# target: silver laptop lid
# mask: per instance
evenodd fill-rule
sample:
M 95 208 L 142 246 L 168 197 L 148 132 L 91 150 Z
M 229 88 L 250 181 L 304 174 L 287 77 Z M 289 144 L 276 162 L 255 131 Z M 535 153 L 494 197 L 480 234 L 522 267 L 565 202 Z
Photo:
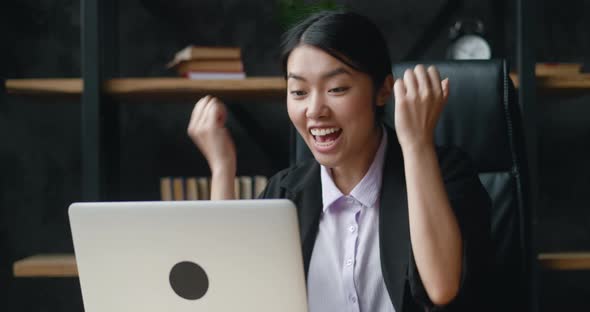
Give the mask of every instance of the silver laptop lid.
M 75 203 L 70 206 L 69 214 L 85 312 L 128 312 L 133 311 L 152 312 L 173 311 L 177 312 L 192 311 L 307 311 L 306 292 L 297 215 L 293 203 L 287 200 L 232 200 L 226 201 L 129 202 Z

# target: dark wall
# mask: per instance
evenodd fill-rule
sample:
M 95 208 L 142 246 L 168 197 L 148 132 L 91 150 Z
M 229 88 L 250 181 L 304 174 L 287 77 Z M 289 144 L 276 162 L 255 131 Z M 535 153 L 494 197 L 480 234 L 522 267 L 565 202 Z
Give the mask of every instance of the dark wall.
M 76 279 L 15 279 L 11 277 L 11 266 L 15 260 L 38 253 L 73 251 L 67 218 L 67 205 L 81 199 L 80 178 L 80 100 L 0 96 L 0 301 L 7 311 L 79 311 L 83 308 Z M 118 32 L 111 34 L 116 37 L 118 71 L 114 74 L 121 77 L 158 76 L 174 76 L 164 66 L 175 52 L 188 44 L 207 45 L 236 45 L 242 48 L 246 71 L 250 76 L 279 75 L 278 42 L 282 31 L 277 19 L 277 1 L 217 0 L 128 0 L 118 3 Z M 590 185 L 589 147 L 590 137 L 590 114 L 589 95 L 566 95 L 539 95 L 540 178 L 541 194 L 537 231 L 541 250 L 552 251 L 590 249 L 590 212 L 585 194 Z M 144 101 L 120 103 L 120 185 L 121 200 L 155 200 L 159 199 L 158 178 L 164 176 L 208 175 L 205 161 L 185 134 L 193 102 Z M 47 77 L 80 77 L 80 2 L 69 0 L 42 2 L 30 0 L 7 0 L 0 6 L 1 39 L 0 59 L 1 77 L 18 78 Z M 238 174 L 271 174 L 288 165 L 289 129 L 285 108 L 280 101 L 228 102 L 231 113 L 229 126 L 237 145 L 239 155 Z M 538 61 L 580 62 L 590 55 L 590 9 L 588 1 L 551 1 L 540 2 L 537 44 Z M 406 58 L 447 2 L 442 0 L 400 1 L 356 1 L 337 1 L 367 16 L 376 22 L 388 39 L 391 56 L 395 62 Z M 442 31 L 435 31 L 417 57 L 421 59 L 442 59 L 445 53 L 447 28 L 454 18 L 475 16 L 485 21 L 496 55 L 512 59 L 515 52 L 514 1 L 490 1 L 468 1 L 447 20 L 443 18 Z M 572 309 L 588 310 L 590 290 L 588 273 L 544 272 L 541 277 L 542 305 L 544 311 Z

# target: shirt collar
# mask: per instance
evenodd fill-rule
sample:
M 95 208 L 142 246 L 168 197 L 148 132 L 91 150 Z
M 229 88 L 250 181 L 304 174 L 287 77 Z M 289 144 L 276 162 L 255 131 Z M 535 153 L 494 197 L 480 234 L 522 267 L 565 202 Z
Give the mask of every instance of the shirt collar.
M 381 142 L 372 163 L 364 177 L 353 189 L 349 195 L 359 201 L 363 206 L 368 207 L 375 206 L 379 197 L 382 181 L 382 172 L 387 144 L 387 131 L 383 126 Z M 321 177 L 323 210 L 324 212 L 336 201 L 344 195 L 335 184 L 332 178 L 330 171 L 331 169 L 321 165 Z

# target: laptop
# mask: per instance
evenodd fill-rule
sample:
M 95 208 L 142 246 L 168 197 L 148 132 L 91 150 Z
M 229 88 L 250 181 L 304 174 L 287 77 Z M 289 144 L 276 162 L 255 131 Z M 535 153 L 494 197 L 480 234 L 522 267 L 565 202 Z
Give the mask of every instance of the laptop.
M 128 202 L 73 203 L 69 208 L 69 216 L 85 312 L 132 312 L 259 311 L 307 311 L 306 291 L 297 215 L 294 204 L 288 200 L 261 199 L 256 200 Z

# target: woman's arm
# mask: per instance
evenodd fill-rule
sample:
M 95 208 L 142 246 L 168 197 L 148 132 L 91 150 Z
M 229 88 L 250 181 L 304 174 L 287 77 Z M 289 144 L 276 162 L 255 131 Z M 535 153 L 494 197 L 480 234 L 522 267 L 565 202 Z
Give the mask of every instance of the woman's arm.
M 230 169 L 225 169 L 212 172 L 211 189 L 211 200 L 218 200 L 235 199 L 235 195 L 234 182 L 236 174 L 235 173 L 235 168 L 233 171 Z
M 403 80 L 399 79 L 395 82 L 394 89 L 396 103 L 395 112 L 395 126 L 397 136 L 403 151 L 408 201 L 410 235 L 413 254 L 421 281 L 431 301 L 437 305 L 447 304 L 457 295 L 460 282 L 462 261 L 462 243 L 460 229 L 446 193 L 434 145 L 434 129 L 448 97 L 448 79 L 441 82 L 437 68 L 431 67 L 426 70 L 421 64 L 413 70 L 406 70 Z
M 431 301 L 437 305 L 443 305 L 449 303 L 456 295 L 459 289 L 462 265 L 462 244 L 461 235 L 457 220 L 451 207 L 445 189 L 438 160 L 434 146 L 418 146 L 403 150 L 408 200 L 409 220 L 411 243 L 414 257 L 421 281 Z
M 235 199 L 234 182 L 236 174 L 236 157 L 235 146 L 228 130 L 225 126 L 227 118 L 227 112 L 224 105 L 219 99 L 209 96 L 205 96 L 198 101 L 193 110 L 187 131 L 188 134 L 199 149 L 206 159 L 210 167 L 212 176 L 211 187 L 211 200 Z

